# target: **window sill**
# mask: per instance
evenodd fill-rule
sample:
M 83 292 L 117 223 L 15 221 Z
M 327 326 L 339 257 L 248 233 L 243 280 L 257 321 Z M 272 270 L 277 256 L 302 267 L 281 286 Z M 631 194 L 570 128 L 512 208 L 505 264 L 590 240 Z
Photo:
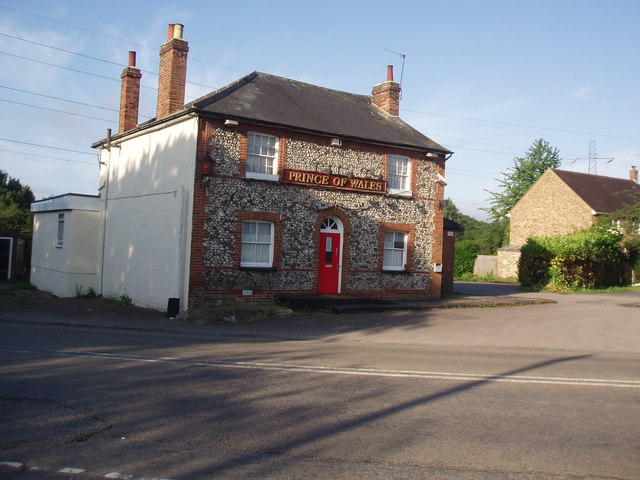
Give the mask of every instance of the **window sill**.
M 238 268 L 243 271 L 250 271 L 271 272 L 275 272 L 278 270 L 277 269 L 271 266 L 268 267 L 264 266 L 242 266 L 242 265 Z
M 245 179 L 256 180 L 269 181 L 274 182 L 278 182 L 281 180 L 280 179 L 279 175 L 264 174 L 260 174 L 248 172 L 245 175 Z
M 400 197 L 409 198 L 413 197 L 413 192 L 411 191 L 392 189 L 388 189 L 387 194 L 387 195 L 392 196 Z
M 408 270 L 406 269 L 397 270 L 383 269 L 382 272 L 384 274 L 408 274 L 412 273 Z

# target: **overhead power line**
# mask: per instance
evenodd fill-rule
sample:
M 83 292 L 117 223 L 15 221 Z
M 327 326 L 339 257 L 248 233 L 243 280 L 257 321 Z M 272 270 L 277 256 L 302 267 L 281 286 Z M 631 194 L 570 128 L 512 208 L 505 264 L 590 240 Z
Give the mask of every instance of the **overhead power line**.
M 149 47 L 148 45 L 129 39 L 107 34 L 79 26 L 67 23 L 50 18 L 3 5 L 0 5 L 0 8 L 4 8 L 18 13 L 61 25 L 72 28 L 103 37 L 112 39 L 126 43 L 140 46 L 144 48 L 148 48 L 152 50 L 159 51 L 159 49 Z M 250 72 L 239 69 L 218 64 L 216 64 L 206 60 L 190 57 L 192 61 L 203 63 L 220 68 L 240 72 L 245 74 Z
M 533 129 L 610 138 L 640 141 L 639 137 L 632 137 L 554 128 L 508 122 L 495 121 L 483 119 L 407 109 L 403 109 L 403 111 L 424 115 L 430 115 L 466 121 Z M 0 7 L 25 15 L 90 33 L 96 35 L 148 48 L 148 45 L 129 39 L 107 34 L 47 17 L 4 5 L 0 5 Z M 34 44 L 95 60 L 119 66 L 126 67 L 126 65 L 80 53 L 2 33 L 1 35 Z M 100 75 L 68 68 L 62 66 L 14 55 L 4 52 L 0 53 L 48 65 L 115 81 L 119 80 Z M 205 63 L 210 65 L 243 73 L 247 71 L 213 63 L 208 61 L 191 57 L 190 60 Z M 188 81 L 186 83 L 214 90 L 218 88 L 196 82 Z M 500 152 L 476 149 L 479 151 L 485 151 L 489 153 L 506 154 L 505 152 Z M 155 71 L 140 70 L 146 73 L 158 75 Z M 472 150 L 475 150 L 468 147 L 454 147 Z M 141 88 L 158 89 L 152 87 L 142 86 Z M 392 50 L 384 49 L 396 54 Z M 155 51 L 159 49 L 150 48 Z M 404 58 L 404 54 L 399 54 Z
M 86 103 L 68 99 L 53 96 L 39 93 L 20 89 L 7 86 L 3 85 L 0 85 L 0 88 L 6 89 L 19 92 L 43 97 L 67 102 L 77 104 L 79 105 L 92 107 L 115 112 L 119 112 L 119 110 L 107 107 L 104 107 Z
M 471 143 L 483 146 L 499 148 L 505 150 L 509 150 L 515 154 L 521 153 L 521 149 L 516 147 L 510 146 L 491 144 L 493 143 L 480 142 L 476 140 L 462 139 L 457 137 L 453 137 L 445 135 L 437 135 L 437 138 L 442 139 L 448 139 L 455 142 L 457 141 L 462 142 Z M 472 148 L 470 147 L 455 147 L 458 148 Z M 507 151 L 502 153 L 508 153 Z
M 456 149 L 460 149 L 467 150 L 482 152 L 498 154 L 503 155 L 507 155 L 511 156 L 516 155 L 516 154 L 508 152 L 483 149 L 474 148 L 462 146 L 452 145 L 448 145 L 448 147 Z
M 424 115 L 430 115 L 466 121 L 523 128 L 551 131 L 583 135 L 631 140 L 640 140 L 638 137 L 632 137 L 554 128 L 508 122 L 495 121 L 483 119 L 407 109 L 403 111 Z M 72 24 L 4 5 L 0 5 L 0 7 L 9 10 L 46 21 L 107 38 L 156 50 L 145 44 L 129 39 L 107 34 L 77 25 Z M 0 32 L 1 36 L 33 44 L 89 59 L 122 67 L 126 67 L 126 65 L 97 57 L 80 53 L 43 43 L 34 41 Z M 17 58 L 79 73 L 118 82 L 118 79 L 93 73 L 75 69 L 22 56 L 0 51 L 0 53 Z M 451 145 L 452 148 L 505 155 L 512 155 L 511 153 L 500 151 L 490 150 L 461 146 Z M 209 64 L 218 67 L 245 73 L 246 71 L 213 63 L 208 61 L 191 57 L 190 60 Z M 190 81 L 186 83 L 214 90 L 217 87 Z M 142 70 L 140 71 L 154 75 L 158 75 L 156 71 Z M 156 90 L 158 89 L 153 87 L 142 85 L 141 88 Z M 404 58 L 403 54 L 384 49 L 400 55 Z M 187 98 L 195 98 L 188 95 Z M 144 118 L 153 118 L 148 116 Z M 70 100 L 58 99 L 65 101 Z
M 122 80 L 107 76 L 93 73 L 71 68 L 31 58 L 20 55 L 12 54 L 4 51 L 0 51 L 0 54 L 24 60 L 33 62 L 66 70 L 74 72 L 92 76 L 120 83 Z M 155 90 L 157 90 L 157 88 L 141 85 L 141 88 L 145 88 Z
M 32 13 L 28 12 L 4 5 L 0 5 L 0 8 L 4 8 L 19 13 L 37 18 L 54 23 L 84 31 L 101 36 L 118 40 L 123 41 L 129 41 L 124 39 L 114 36 L 102 33 L 82 27 L 74 25 L 60 21 L 47 17 Z M 143 47 L 145 45 L 137 43 Z M 134 41 L 129 43 L 135 43 Z
M 72 160 L 64 158 L 50 156 L 18 151 L 4 149 L 0 149 L 0 152 L 14 153 L 17 154 L 36 157 L 53 159 L 63 161 L 82 164 L 95 166 L 98 164 L 95 162 L 88 162 L 76 160 Z
M 12 54 L 4 51 L 0 51 L 0 54 L 24 60 L 46 65 L 49 66 L 66 70 L 91 76 L 104 79 L 111 81 L 120 83 L 121 81 L 119 79 L 107 76 L 84 71 L 64 66 L 42 61 L 40 60 L 34 59 L 20 55 Z M 139 87 L 151 90 L 157 91 L 157 88 L 143 85 Z M 185 98 L 191 99 L 196 98 L 185 94 Z
M 465 176 L 474 176 L 474 177 L 478 176 L 494 178 L 500 175 L 499 173 L 496 173 L 484 171 L 472 170 L 449 167 L 445 169 L 447 175 L 452 174 L 450 175 Z M 464 173 L 458 173 L 460 172 L 466 172 Z
M 4 138 L 0 138 L 0 142 L 1 141 L 20 144 L 24 145 L 33 146 L 51 149 L 70 152 L 86 155 L 96 156 L 98 154 L 88 152 L 52 146 L 21 141 L 10 139 Z
M 125 68 L 127 65 L 93 56 L 72 51 L 46 44 L 18 37 L 0 32 L 0 36 L 3 36 L 21 41 L 59 51 L 89 59 Z M 186 81 L 186 83 L 210 89 L 215 91 L 215 87 L 191 81 Z M 159 73 L 151 70 L 139 69 L 142 72 L 157 76 L 159 75 Z
M 444 114 L 432 112 L 419 111 L 407 109 L 403 109 L 403 111 L 424 115 L 429 115 L 474 122 L 500 125 L 516 127 L 542 130 L 584 135 L 621 139 L 640 141 L 640 137 L 633 137 L 614 135 L 605 134 L 590 132 L 554 128 L 523 124 L 482 119 Z
M 70 51 L 62 48 L 30 40 L 0 32 L 0 36 L 10 38 L 35 45 L 42 46 L 51 49 L 90 59 L 118 66 L 124 66 L 122 64 L 104 59 L 84 54 L 77 52 Z
M 17 105 L 30 107 L 53 112 L 80 117 L 112 123 L 115 121 L 112 119 L 106 119 L 77 113 L 69 112 L 61 110 L 38 106 L 36 105 L 19 102 L 14 101 L 0 98 L 0 102 L 3 102 Z
M 96 105 L 63 98 L 44 94 L 10 87 L 4 85 L 0 85 L 0 88 L 6 89 L 19 92 L 42 97 L 76 104 L 84 106 L 106 110 L 118 113 L 120 110 L 108 107 L 100 106 Z M 141 115 L 141 117 L 146 118 L 153 118 L 149 116 Z

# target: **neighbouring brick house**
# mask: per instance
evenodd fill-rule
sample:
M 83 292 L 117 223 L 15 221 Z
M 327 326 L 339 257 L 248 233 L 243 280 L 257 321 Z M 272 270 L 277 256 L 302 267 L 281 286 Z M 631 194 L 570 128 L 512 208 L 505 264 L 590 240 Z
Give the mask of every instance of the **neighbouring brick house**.
M 376 297 L 440 297 L 443 289 L 443 270 L 452 269 L 452 263 L 443 266 L 443 210 L 445 162 L 452 153 L 398 118 L 400 89 L 389 66 L 386 82 L 375 85 L 371 96 L 346 93 L 259 72 L 255 72 L 184 106 L 188 43 L 182 39 L 182 25 L 170 25 L 167 41 L 160 50 L 159 88 L 156 119 L 137 124 L 140 76 L 133 51 L 122 75 L 120 131 L 92 145 L 101 150 L 99 247 L 96 290 L 108 297 L 130 296 L 136 304 L 160 309 L 179 298 L 180 310 L 197 303 L 220 299 L 249 301 L 266 300 L 280 294 L 338 293 Z
M 627 205 L 640 202 L 640 186 L 638 182 L 638 172 L 635 166 L 630 170 L 630 179 L 625 179 L 588 174 L 549 168 L 510 211 L 510 244 L 500 249 L 496 261 L 496 276 L 504 278 L 517 276 L 517 265 L 520 255 L 520 248 L 530 236 L 543 236 L 564 235 L 588 228 L 596 223 L 598 216 L 616 211 Z

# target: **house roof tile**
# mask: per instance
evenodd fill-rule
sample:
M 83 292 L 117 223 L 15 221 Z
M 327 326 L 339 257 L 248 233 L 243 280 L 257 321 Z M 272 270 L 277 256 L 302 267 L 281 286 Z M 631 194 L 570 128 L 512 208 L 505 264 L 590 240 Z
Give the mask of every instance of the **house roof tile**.
M 574 172 L 562 170 L 554 169 L 559 178 L 592 208 L 596 213 L 610 213 L 620 209 L 627 205 L 634 204 L 640 201 L 640 185 L 632 180 Z
M 242 119 L 340 137 L 374 142 L 443 153 L 451 153 L 450 151 L 419 132 L 398 117 L 390 116 L 372 103 L 370 96 L 354 94 L 321 87 L 260 72 L 253 72 L 235 82 L 185 105 L 185 109 L 193 108 L 204 113 L 240 120 Z

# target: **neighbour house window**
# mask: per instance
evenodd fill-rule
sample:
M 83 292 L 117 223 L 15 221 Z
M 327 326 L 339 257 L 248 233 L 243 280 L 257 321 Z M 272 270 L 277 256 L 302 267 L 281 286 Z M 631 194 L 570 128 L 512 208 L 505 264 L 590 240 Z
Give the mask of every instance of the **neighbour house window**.
M 64 236 L 64 229 L 65 215 L 65 213 L 58 214 L 58 219 L 57 236 L 56 247 L 61 247 L 63 246 Z
M 395 155 L 389 155 L 388 160 L 388 192 L 392 194 L 407 195 L 411 195 L 410 166 L 410 158 L 405 156 Z
M 408 236 L 406 232 L 398 232 L 391 231 L 385 232 L 384 243 L 383 270 L 392 270 L 396 271 L 405 270 L 405 266 L 407 261 L 407 238 Z
M 273 261 L 274 229 L 274 224 L 270 222 L 256 221 L 242 221 L 242 228 L 241 266 L 248 267 L 272 267 Z
M 270 180 L 278 180 L 278 167 L 277 163 L 278 149 L 278 138 L 273 136 L 256 133 L 249 133 L 247 137 L 246 177 Z

